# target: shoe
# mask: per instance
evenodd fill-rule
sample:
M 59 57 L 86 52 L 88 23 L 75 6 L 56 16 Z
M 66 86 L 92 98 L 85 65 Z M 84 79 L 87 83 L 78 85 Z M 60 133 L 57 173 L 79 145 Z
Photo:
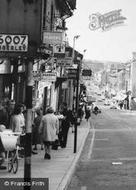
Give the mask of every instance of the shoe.
M 51 159 L 51 156 L 47 153 L 45 153 L 44 158 L 45 159 Z
M 0 166 L 0 170 L 6 170 L 8 168 L 5 166 Z
M 66 148 L 66 145 L 61 145 L 61 148 Z
M 36 152 L 32 151 L 32 154 L 39 154 Z
M 51 159 L 51 157 L 48 153 L 48 159 Z

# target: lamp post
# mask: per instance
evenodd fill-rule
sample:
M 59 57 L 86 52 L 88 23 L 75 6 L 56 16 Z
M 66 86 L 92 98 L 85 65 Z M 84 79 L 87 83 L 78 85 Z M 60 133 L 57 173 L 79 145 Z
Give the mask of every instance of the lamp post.
M 76 97 L 76 119 L 75 124 L 74 128 L 75 126 L 74 135 L 74 153 L 76 153 L 77 147 L 77 130 L 78 116 L 77 112 L 78 112 L 79 97 L 79 81 L 80 67 L 80 62 L 77 67 L 77 77 L 76 78 L 77 82 Z M 76 35 L 75 37 L 74 35 L 73 42 L 73 46 L 72 59 L 74 65 L 75 51 L 75 40 L 79 38 L 80 36 L 81 35 Z
M 75 50 L 75 40 L 79 38 L 80 36 L 81 35 L 77 35 L 73 37 L 73 45 L 72 58 L 73 64 L 74 62 Z

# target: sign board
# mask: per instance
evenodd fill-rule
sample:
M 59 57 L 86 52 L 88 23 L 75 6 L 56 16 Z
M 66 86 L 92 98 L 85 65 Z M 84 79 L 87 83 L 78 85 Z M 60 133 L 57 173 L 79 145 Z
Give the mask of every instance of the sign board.
M 52 54 L 52 50 L 46 47 L 42 46 L 41 46 L 37 49 L 37 53 L 47 54 L 51 55 Z
M 0 34 L 0 51 L 5 52 L 27 52 L 28 50 L 28 35 L 18 35 L 4 34 Z
M 72 67 L 72 57 L 66 57 L 63 59 L 57 59 L 57 66 L 70 67 Z
M 77 77 L 77 69 L 68 69 L 68 79 L 76 79 Z
M 43 73 L 41 76 L 41 80 L 44 81 L 52 82 L 56 81 L 56 76 L 57 78 L 56 73 Z
M 59 54 L 64 54 L 65 52 L 65 44 L 57 44 L 53 46 L 53 51 L 55 55 L 56 53 Z
M 53 45 L 58 44 L 62 44 L 63 40 L 63 33 L 61 32 L 51 32 L 43 31 L 43 43 L 46 44 L 52 44 Z
M 89 76 L 82 76 L 82 80 L 91 80 L 91 77 Z
M 91 76 L 92 74 L 92 70 L 90 69 L 83 69 L 82 72 L 82 76 Z

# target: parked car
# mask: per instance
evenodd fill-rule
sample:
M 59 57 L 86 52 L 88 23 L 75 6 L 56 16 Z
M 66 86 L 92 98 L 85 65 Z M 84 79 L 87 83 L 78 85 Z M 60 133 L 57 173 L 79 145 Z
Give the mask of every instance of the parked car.
M 109 100 L 105 100 L 104 105 L 109 106 L 111 105 Z
M 112 109 L 117 109 L 117 106 L 115 105 L 113 105 L 109 108 Z

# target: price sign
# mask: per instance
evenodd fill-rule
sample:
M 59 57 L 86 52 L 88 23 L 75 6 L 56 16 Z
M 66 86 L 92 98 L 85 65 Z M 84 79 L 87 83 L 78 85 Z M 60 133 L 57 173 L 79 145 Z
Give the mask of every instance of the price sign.
M 27 52 L 28 50 L 28 35 L 20 35 L 0 34 L 0 52 Z

